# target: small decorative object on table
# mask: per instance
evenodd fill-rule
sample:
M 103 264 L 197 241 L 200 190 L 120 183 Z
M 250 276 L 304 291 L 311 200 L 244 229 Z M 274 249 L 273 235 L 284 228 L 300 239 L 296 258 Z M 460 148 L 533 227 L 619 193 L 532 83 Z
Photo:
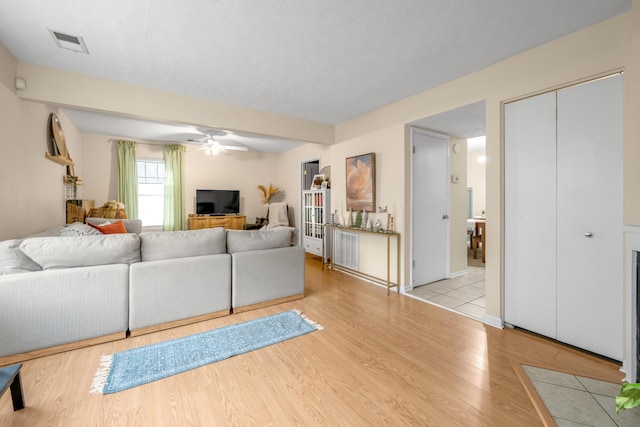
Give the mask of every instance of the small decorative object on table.
M 393 232 L 394 230 L 394 219 L 392 215 L 391 214 L 387 214 L 388 219 L 387 222 L 387 231 Z
M 361 228 L 362 220 L 362 214 L 359 210 L 356 214 L 356 216 L 354 226 L 356 228 Z

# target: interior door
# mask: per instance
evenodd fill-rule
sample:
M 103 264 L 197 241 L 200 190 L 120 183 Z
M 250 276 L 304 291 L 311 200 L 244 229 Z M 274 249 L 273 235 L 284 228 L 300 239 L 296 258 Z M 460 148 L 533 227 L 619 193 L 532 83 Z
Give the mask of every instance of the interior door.
M 412 256 L 412 286 L 418 286 L 447 278 L 448 272 L 449 248 L 449 187 L 448 183 L 449 157 L 449 142 L 448 137 L 418 129 L 412 128 L 411 135 L 413 156 L 412 161 L 413 178 L 412 189 Z
M 557 147 L 558 165 L 558 220 L 557 224 L 558 242 L 558 286 L 557 291 L 558 303 L 558 340 L 619 360 L 623 358 L 623 243 L 622 239 L 623 211 L 623 143 L 623 76 L 616 76 L 558 91 L 558 143 Z
M 556 338 L 556 92 L 551 92 L 505 105 L 505 196 L 505 239 L 504 243 L 505 285 L 505 322 L 518 326 L 552 338 Z

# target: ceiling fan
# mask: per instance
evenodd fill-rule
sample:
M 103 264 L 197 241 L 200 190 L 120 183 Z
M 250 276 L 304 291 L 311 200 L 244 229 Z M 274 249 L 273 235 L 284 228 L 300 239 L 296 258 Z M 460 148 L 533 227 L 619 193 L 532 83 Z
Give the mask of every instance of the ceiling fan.
M 232 132 L 215 129 L 204 129 L 200 131 L 206 136 L 199 138 L 186 140 L 189 142 L 202 144 L 201 149 L 204 149 L 208 155 L 216 155 L 224 150 L 239 151 L 249 151 L 248 147 L 241 145 L 234 141 L 236 145 L 229 145 L 220 142 L 220 139 L 224 139 Z

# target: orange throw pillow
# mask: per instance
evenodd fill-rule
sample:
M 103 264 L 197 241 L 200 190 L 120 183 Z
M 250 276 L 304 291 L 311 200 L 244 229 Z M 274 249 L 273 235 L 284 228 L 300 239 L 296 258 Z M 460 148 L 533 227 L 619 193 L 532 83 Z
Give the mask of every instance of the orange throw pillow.
M 99 225 L 88 223 L 91 227 L 95 228 L 104 234 L 119 234 L 128 233 L 124 224 L 121 220 L 114 223 L 109 224 Z

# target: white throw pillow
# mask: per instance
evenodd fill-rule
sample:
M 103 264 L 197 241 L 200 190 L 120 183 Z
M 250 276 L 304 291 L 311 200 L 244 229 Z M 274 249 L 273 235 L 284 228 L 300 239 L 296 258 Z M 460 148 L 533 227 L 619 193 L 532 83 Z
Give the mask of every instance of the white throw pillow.
M 0 274 L 10 274 L 34 271 L 40 271 L 41 269 L 40 265 L 30 258 L 19 249 L 22 240 L 18 239 L 14 239 L 0 242 Z
M 65 227 L 60 231 L 59 236 L 74 236 L 97 235 L 101 235 L 101 232 L 95 228 L 80 222 L 77 222 Z

